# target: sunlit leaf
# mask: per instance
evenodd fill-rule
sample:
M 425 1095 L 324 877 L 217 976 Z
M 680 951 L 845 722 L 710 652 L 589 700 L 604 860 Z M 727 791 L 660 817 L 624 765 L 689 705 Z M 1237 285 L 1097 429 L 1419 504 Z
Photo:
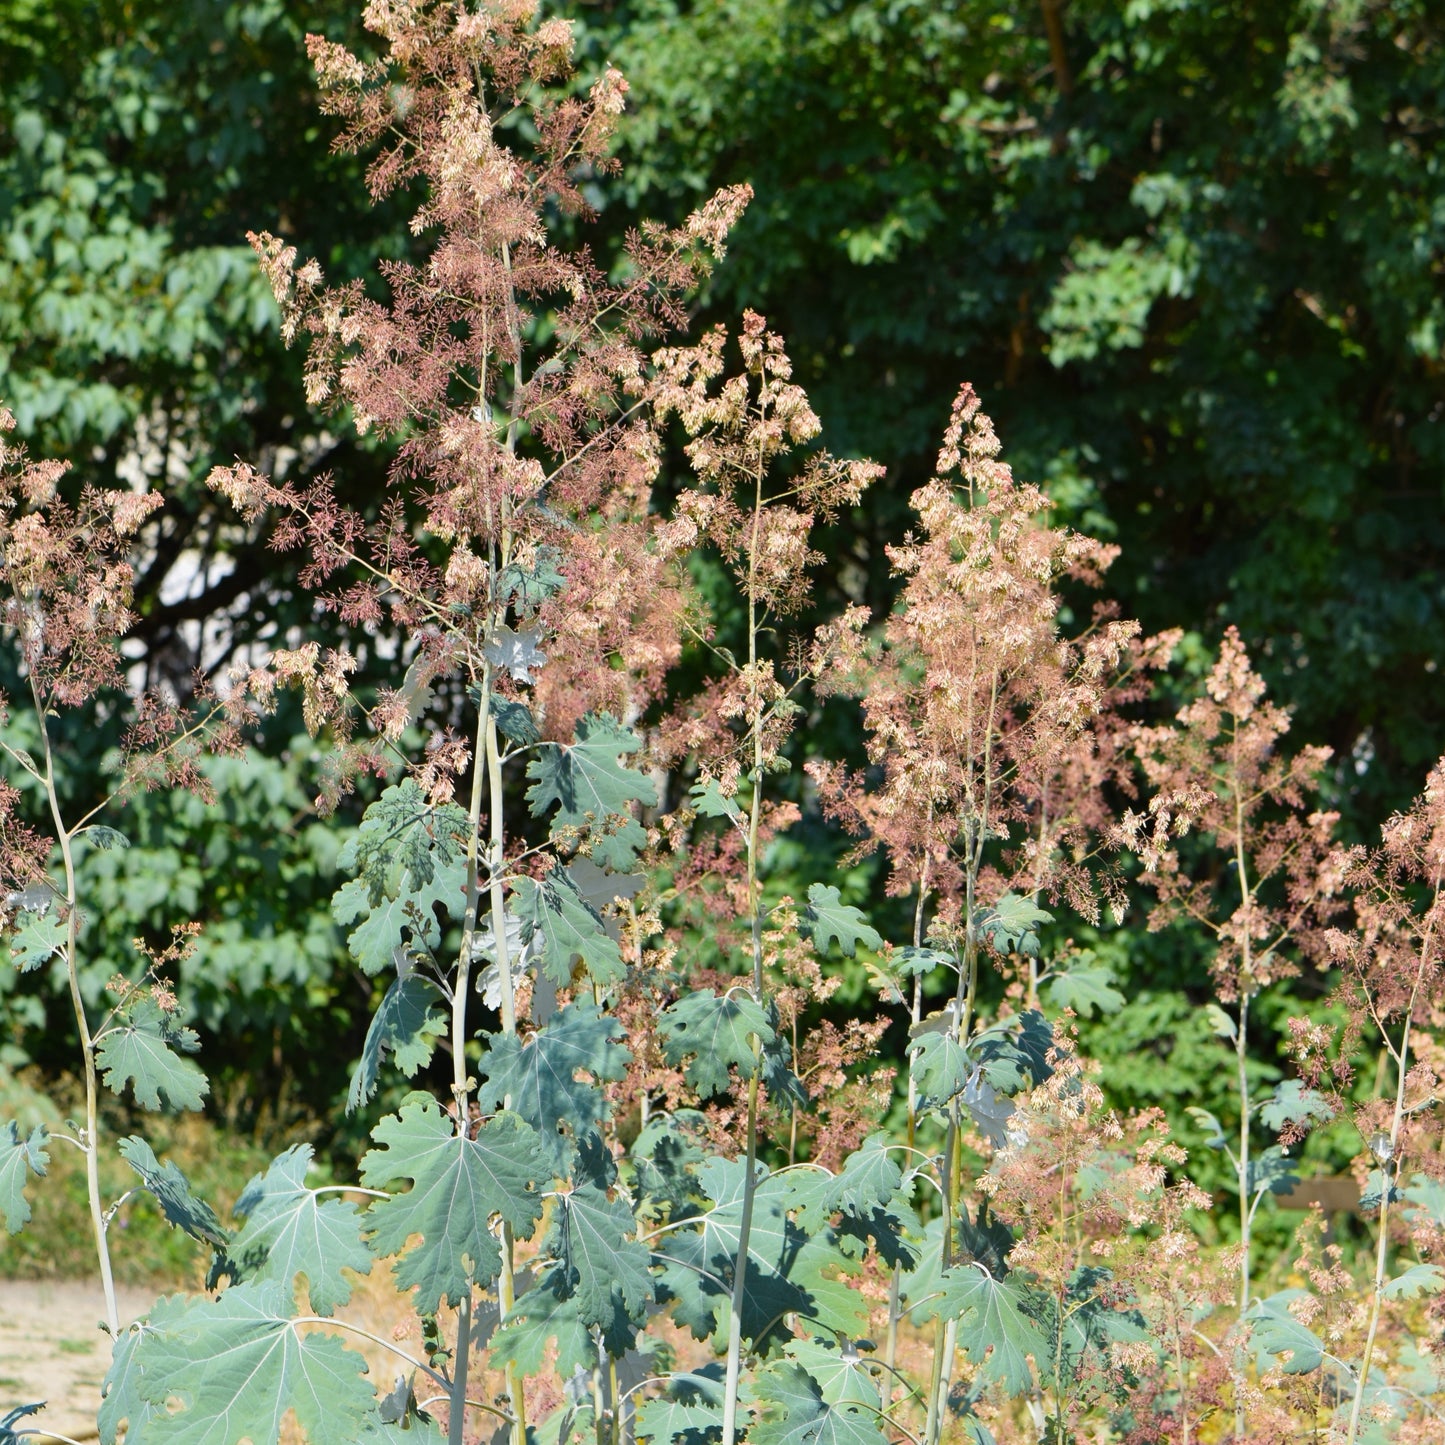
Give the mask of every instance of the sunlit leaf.
M 625 1034 L 618 1020 L 602 1015 L 589 998 L 564 1007 L 541 1028 L 524 1039 L 515 1034 L 492 1034 L 479 1066 L 483 1081 L 478 1098 L 483 1109 L 493 1110 L 505 1104 L 535 1128 L 550 1166 L 561 1174 L 570 1156 L 570 1143 L 586 1130 L 602 1123 L 610 1113 L 605 1097 L 595 1082 L 577 1078 L 580 1071 L 599 1081 L 615 1082 L 623 1077 L 632 1054 L 618 1042 Z
M 1037 906 L 1030 898 L 1007 892 L 990 908 L 982 910 L 979 917 L 979 929 L 989 937 L 994 948 L 1002 952 L 1016 950 L 1026 955 L 1036 957 L 1040 949 L 1038 929 L 1041 924 L 1052 921 L 1053 915 Z
M 579 890 L 565 868 L 556 866 L 540 880 L 524 877 L 516 879 L 516 913 L 528 942 L 540 941 L 542 965 L 547 977 L 561 988 L 571 984 L 574 962 L 580 961 L 591 981 L 604 987 L 625 977 L 626 970 L 618 943 L 607 933 L 604 921 Z
M 353 1289 L 344 1271 L 367 1274 L 373 1257 L 361 1240 L 361 1218 L 356 1205 L 332 1195 L 327 1199 L 305 1185 L 305 1177 L 314 1155 L 309 1145 L 299 1143 L 278 1156 L 264 1174 L 253 1177 L 235 1203 L 234 1213 L 246 1223 L 226 1250 L 241 1279 L 275 1279 L 289 1287 L 299 1273 L 306 1277 L 311 1307 L 316 1314 L 329 1315 L 349 1301 Z
M 626 1325 L 639 1326 L 654 1295 L 648 1250 L 635 1240 L 636 1220 L 626 1203 L 589 1184 L 557 1195 L 555 1212 L 542 1250 L 557 1264 L 566 1296 L 576 1300 L 579 1319 L 611 1336 L 626 1334 Z
M 200 1047 L 197 1032 L 180 1024 L 173 1013 L 163 1010 L 150 995 L 141 995 L 128 1004 L 116 1022 L 101 1035 L 96 1050 L 97 1064 L 103 1072 L 103 1081 L 116 1095 L 123 1095 L 127 1085 L 132 1085 L 136 1103 L 148 1110 L 167 1108 L 200 1111 L 210 1086 L 200 1066 L 181 1054 L 194 1052 Z
M 528 765 L 527 774 L 534 782 L 525 795 L 534 817 L 541 817 L 554 807 L 553 834 L 571 830 L 587 836 L 593 861 L 618 872 L 630 872 L 647 836 L 629 812 L 634 801 L 649 806 L 657 802 L 656 788 L 649 778 L 626 767 L 619 759 L 636 752 L 641 744 L 635 735 L 608 715 L 589 714 L 578 722 L 573 744 L 547 744 Z
M 333 1335 L 301 1331 L 293 1321 L 289 1289 L 277 1281 L 233 1285 L 216 1298 L 165 1298 L 154 1307 L 134 1355 L 135 1387 L 152 1405 L 165 1406 L 144 1423 L 144 1440 L 155 1445 L 232 1445 L 244 1438 L 270 1445 L 281 1438 L 284 1417 L 291 1411 L 310 1440 L 354 1445 L 375 1408 L 375 1395 L 366 1378 L 366 1361 Z
M 1334 1108 L 1323 1095 L 1297 1078 L 1284 1080 L 1277 1085 L 1271 1098 L 1262 1105 L 1260 1116 L 1265 1126 L 1277 1132 L 1289 1125 L 1306 1125 L 1329 1122 L 1334 1116 Z
M 842 903 L 838 887 L 832 885 L 812 884 L 808 891 L 808 902 L 800 921 L 801 932 L 810 937 L 819 953 L 826 955 L 835 940 L 844 956 L 853 957 L 859 943 L 870 949 L 876 950 L 882 947 L 882 937 L 857 907 Z
M 703 1099 L 725 1092 L 731 1083 L 730 1069 L 736 1068 L 746 1077 L 758 1066 L 752 1040 L 756 1038 L 760 1045 L 772 1042 L 776 1035 L 765 1010 L 748 994 L 738 989 L 720 995 L 708 990 L 696 990 L 680 998 L 659 1016 L 656 1024 L 662 1036 L 665 1058 L 673 1065 L 685 1063 L 686 1080 Z
M 4 1214 L 8 1233 L 19 1233 L 31 1217 L 30 1205 L 24 1191 L 28 1176 L 32 1174 L 42 1177 L 46 1174 L 49 1163 L 47 1148 L 49 1134 L 44 1125 L 37 1125 L 27 1137 L 22 1137 L 15 1121 L 9 1121 L 0 1126 L 0 1213 Z
M 747 1433 L 751 1445 L 881 1445 L 885 1440 L 876 1412 L 855 1402 L 832 1405 L 825 1398 L 819 1386 L 801 1365 L 778 1361 L 757 1373 L 751 1397 L 758 1418 Z
M 1043 985 L 1043 989 L 1054 1008 L 1068 1008 L 1081 1017 L 1090 1018 L 1095 1014 L 1106 1015 L 1118 1012 L 1127 1003 L 1126 996 L 1113 987 L 1113 974 L 1107 966 L 1098 964 L 1076 966 L 1051 976 Z
M 1250 1341 L 1262 1368 L 1278 1367 L 1288 1374 L 1308 1373 L 1318 1368 L 1323 1361 L 1324 1348 L 1318 1337 L 1290 1313 L 1289 1306 L 1292 1301 L 1304 1298 L 1307 1292 L 1301 1289 L 1288 1289 L 1255 1304 L 1245 1317 L 1250 1327 Z
M 456 1304 L 473 1283 L 488 1284 L 497 1277 L 502 1264 L 499 1244 L 489 1225 L 498 1214 L 524 1239 L 529 1236 L 543 1209 L 539 1186 L 550 1181 L 536 1132 L 515 1114 L 500 1114 L 482 1126 L 474 1139 L 461 1136 L 430 1096 L 411 1095 L 398 1114 L 383 1119 L 372 1132 L 380 1148 L 369 1151 L 360 1162 L 361 1178 L 366 1187 L 382 1189 L 404 1179 L 411 1181 L 411 1189 L 374 1204 L 364 1218 L 377 1256 L 401 1255 L 394 1274 L 399 1288 L 419 1287 L 416 1304 L 422 1313 L 435 1313 L 443 1298 Z
M 146 1141 L 138 1136 L 130 1136 L 119 1141 L 118 1151 L 139 1175 L 145 1188 L 158 1202 L 168 1222 L 196 1239 L 223 1252 L 231 1239 L 211 1206 L 197 1196 L 183 1172 L 171 1161 L 160 1162 Z
M 431 1061 L 437 1038 L 446 1034 L 447 1019 L 437 1006 L 444 1000 L 440 988 L 430 980 L 413 972 L 394 979 L 369 1027 L 359 1063 L 353 1073 L 347 1100 L 348 1111 L 354 1111 L 374 1095 L 383 1060 L 390 1054 L 397 1068 L 409 1078 Z

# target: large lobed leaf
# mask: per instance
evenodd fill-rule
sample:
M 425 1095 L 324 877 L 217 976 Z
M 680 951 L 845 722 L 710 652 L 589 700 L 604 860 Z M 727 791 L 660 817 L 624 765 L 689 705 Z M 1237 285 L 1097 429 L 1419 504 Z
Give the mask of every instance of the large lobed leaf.
M 366 810 L 361 827 L 340 853 L 337 866 L 358 872 L 333 895 L 332 915 L 343 926 L 356 925 L 348 935 L 349 950 L 366 973 L 375 975 L 388 966 L 409 938 L 430 949 L 439 944 L 441 936 L 436 907 L 455 919 L 461 916 L 464 906 L 465 862 L 461 842 L 469 826 L 466 814 L 454 805 L 432 805 L 412 779 L 390 787 Z
M 537 1375 L 545 1368 L 554 1368 L 563 1380 L 595 1364 L 597 1351 L 590 1330 L 580 1317 L 578 1298 L 569 1292 L 568 1280 L 558 1271 L 551 1271 L 543 1280 L 518 1298 L 514 1307 L 490 1341 L 489 1357 L 493 1367 L 515 1364 L 525 1375 Z M 555 1353 L 549 1359 L 549 1346 L 555 1344 Z
M 632 1054 L 618 1042 L 624 1032 L 618 1020 L 601 1014 L 592 1000 L 587 999 L 565 1006 L 542 1028 L 524 1040 L 514 1034 L 492 1035 L 480 1063 L 482 1081 L 478 1100 L 485 1111 L 507 1105 L 537 1131 L 547 1161 L 557 1173 L 565 1173 L 570 1154 L 568 1135 L 574 1140 L 606 1119 L 610 1109 L 598 1084 L 578 1077 L 580 1071 L 599 1081 L 617 1081 L 623 1077 Z
M 994 948 L 1002 952 L 1016 950 L 1028 956 L 1037 957 L 1040 949 L 1039 925 L 1052 921 L 1052 915 L 1039 907 L 1030 898 L 1010 892 L 1000 897 L 992 907 L 982 910 L 979 919 L 979 930 L 987 935 Z
M 679 1372 L 668 1378 L 666 1394 L 645 1400 L 637 1409 L 635 1431 L 638 1438 L 653 1438 L 663 1445 L 705 1445 L 721 1436 L 722 1421 L 723 1383 L 718 1365 L 703 1367 L 717 1373 Z
M 572 830 L 588 838 L 593 862 L 620 872 L 630 872 L 647 837 L 630 812 L 633 801 L 653 806 L 658 798 L 651 779 L 626 767 L 619 759 L 637 752 L 641 745 L 637 736 L 608 715 L 589 714 L 578 722 L 573 744 L 548 744 L 528 765 L 527 774 L 534 782 L 525 795 L 535 818 L 557 808 L 552 827 L 554 835 Z
M 1294 1300 L 1302 1298 L 1307 1292 L 1298 1288 L 1282 1291 L 1253 1305 L 1246 1316 L 1250 1330 L 1249 1338 L 1260 1369 L 1278 1368 L 1287 1374 L 1309 1373 L 1320 1367 L 1324 1359 L 1324 1347 L 1318 1337 L 1292 1314 L 1289 1307 Z
M 128 1418 L 127 1445 L 234 1445 L 243 1438 L 264 1445 L 280 1441 L 285 1415 L 291 1411 L 311 1441 L 350 1445 L 360 1439 L 376 1404 L 364 1359 L 331 1334 L 302 1333 L 292 1318 L 290 1289 L 277 1280 L 235 1285 L 216 1298 L 162 1298 L 137 1336 L 123 1338 L 107 1377 L 102 1439 L 110 1445 L 120 1418 Z
M 1044 982 L 1043 989 L 1051 1003 L 1057 1008 L 1068 1008 L 1081 1017 L 1090 1018 L 1096 1013 L 1102 1016 L 1118 1012 L 1127 1002 L 1125 995 L 1113 986 L 1113 974 L 1107 966 L 1099 963 L 1080 963 L 1062 972 L 1053 974 Z
M 812 1178 L 789 1173 L 767 1175 L 757 1185 L 750 1228 L 742 1308 L 742 1334 L 756 1343 L 785 1335 L 783 1317 L 792 1314 L 814 1326 L 848 1335 L 861 1334 L 867 1325 L 867 1302 L 838 1275 L 856 1267 L 829 1227 L 803 1228 L 791 1215 L 815 1209 L 817 1185 Z M 695 1226 L 670 1232 L 657 1252 L 666 1289 L 674 1298 L 674 1317 L 700 1338 L 723 1331 L 730 1306 L 730 1283 L 738 1268 L 745 1162 L 711 1158 L 698 1171 L 699 1186 L 714 1204 Z
M 28 1174 L 44 1177 L 50 1158 L 46 1148 L 49 1136 L 46 1127 L 38 1124 L 27 1137 L 22 1137 L 15 1121 L 9 1121 L 0 1126 L 0 1213 L 4 1214 L 8 1233 L 18 1233 L 31 1218 L 31 1209 L 24 1190 Z
M 696 990 L 675 1002 L 657 1018 L 667 1062 L 675 1065 L 687 1060 L 685 1072 L 688 1083 L 705 1099 L 726 1091 L 731 1083 L 730 1068 L 736 1068 L 745 1076 L 750 1076 L 758 1064 L 752 1040 L 755 1036 L 762 1047 L 772 1043 L 777 1036 L 763 1007 L 744 991 L 735 989 L 721 996 L 709 990 Z
M 883 938 L 868 922 L 865 916 L 857 907 L 842 903 L 838 887 L 832 885 L 814 884 L 809 887 L 807 904 L 800 921 L 801 932 L 812 938 L 814 945 L 820 954 L 827 955 L 832 943 L 836 941 L 841 952 L 848 957 L 854 957 L 859 943 L 873 950 L 882 948 Z
M 408 1079 L 431 1060 L 437 1038 L 447 1031 L 447 1019 L 437 1008 L 443 998 L 440 988 L 424 976 L 410 972 L 400 975 L 391 983 L 368 1029 L 360 1059 L 352 1075 L 347 1104 L 350 1113 L 369 1100 L 375 1092 L 382 1061 L 389 1054 L 397 1067 Z
M 226 1251 L 239 1279 L 276 1280 L 290 1288 L 298 1274 L 306 1277 L 311 1307 L 316 1314 L 328 1315 L 351 1299 L 351 1285 L 344 1270 L 367 1274 L 373 1259 L 361 1238 L 361 1220 L 356 1204 L 335 1198 L 325 1199 L 304 1183 L 314 1153 L 309 1145 L 299 1143 L 278 1156 L 264 1174 L 253 1177 L 235 1204 L 234 1213 L 246 1223 Z
M 411 1095 L 398 1113 L 381 1120 L 372 1133 L 380 1148 L 369 1151 L 361 1161 L 361 1180 L 369 1188 L 384 1188 L 402 1179 L 411 1181 L 411 1189 L 373 1205 L 364 1218 L 377 1255 L 401 1255 L 395 1278 L 400 1288 L 418 1287 L 416 1306 L 421 1314 L 435 1313 L 444 1299 L 458 1304 L 473 1283 L 489 1284 L 499 1275 L 502 1261 L 499 1245 L 490 1228 L 492 1216 L 500 1216 L 521 1237 L 528 1237 L 543 1211 L 539 1185 L 552 1182 L 538 1134 L 516 1114 L 502 1113 L 482 1126 L 475 1138 L 462 1137 L 430 1096 Z M 412 1235 L 421 1235 L 420 1242 L 407 1247 Z
M 1335 1109 L 1326 1097 L 1298 1078 L 1282 1080 L 1276 1087 L 1272 1096 L 1261 1107 L 1261 1118 L 1266 1127 L 1279 1132 L 1290 1126 L 1306 1127 L 1329 1122 L 1334 1117 Z
M 516 913 L 523 926 L 523 937 L 529 942 L 541 939 L 542 967 L 548 978 L 560 987 L 571 986 L 574 962 L 580 960 L 590 980 L 603 988 L 625 976 L 626 971 L 618 944 L 608 933 L 600 915 L 574 882 L 568 870 L 558 865 L 540 880 L 523 877 L 516 880 Z
M 881 1406 L 882 1402 L 875 1372 L 880 1368 L 861 1352 L 853 1340 L 834 1342 L 814 1338 L 794 1341 L 784 1348 L 786 1355 L 807 1371 L 827 1405 L 836 1407 L 851 1404 L 861 1404 L 876 1412 Z
M 885 1440 L 876 1412 L 855 1401 L 832 1404 L 826 1400 L 818 1384 L 799 1364 L 777 1361 L 756 1376 L 751 1398 L 758 1416 L 748 1433 L 749 1445 L 882 1445 Z
M 107 1087 L 122 1097 L 128 1084 L 132 1086 L 137 1104 L 152 1111 L 167 1108 L 200 1111 L 210 1085 L 199 1065 L 181 1055 L 199 1049 L 199 1038 L 195 1031 L 180 1024 L 173 1013 L 163 1010 L 150 995 L 142 995 L 126 1008 L 119 1020 L 101 1035 L 95 1052 Z
M 936 1288 L 925 1294 L 908 1294 L 919 1301 L 911 1316 L 917 1324 L 938 1316 L 958 1321 L 958 1344 L 969 1360 L 978 1366 L 977 1380 L 984 1383 L 999 1382 L 1010 1396 L 1026 1394 L 1034 1384 L 1028 1359 L 1046 1359 L 1050 1343 L 1027 1307 L 1026 1287 L 1016 1273 L 999 1280 L 979 1263 L 955 1264 L 936 1278 Z
M 150 1145 L 139 1136 L 129 1136 L 119 1142 L 118 1151 L 140 1176 L 144 1187 L 156 1199 L 169 1223 L 218 1251 L 226 1251 L 231 1238 L 211 1206 L 195 1194 L 185 1174 L 172 1162 L 158 1160 Z
M 983 1076 L 998 1093 L 1013 1094 L 1038 1086 L 1052 1076 L 1053 1068 L 1047 1057 L 1053 1045 L 1053 1030 L 1040 1012 L 1030 1008 L 975 1037 L 969 1047 L 970 1054 L 981 1066 Z
M 635 1240 L 636 1221 L 630 1208 L 620 1199 L 611 1198 L 595 1185 L 585 1184 L 569 1192 L 560 1192 L 544 1249 L 557 1263 L 565 1295 L 575 1300 L 579 1318 L 585 1325 L 598 1327 L 606 1337 L 625 1338 L 643 1322 L 654 1292 L 648 1249 Z

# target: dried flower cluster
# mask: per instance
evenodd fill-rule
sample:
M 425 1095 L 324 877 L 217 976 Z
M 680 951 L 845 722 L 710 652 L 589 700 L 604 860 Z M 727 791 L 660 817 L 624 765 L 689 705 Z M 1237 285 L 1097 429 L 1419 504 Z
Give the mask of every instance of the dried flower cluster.
M 1288 726 L 1231 628 L 1200 695 L 1165 726 L 1139 723 L 1178 634 L 1148 639 L 1104 604 L 1075 633 L 1062 599 L 1103 584 L 1114 550 L 1050 523 L 1048 498 L 1013 475 L 973 388 L 958 392 L 933 478 L 913 495 L 916 530 L 890 551 L 900 599 L 887 619 L 858 608 L 805 627 L 820 522 L 863 504 L 882 467 L 828 455 L 781 338 L 754 312 L 685 345 L 686 297 L 746 204 L 746 187 L 720 193 L 678 229 L 644 228 L 613 273 L 554 238 L 559 214 L 583 218 L 629 92 L 610 67 L 585 94 L 573 82 L 572 28 L 526 0 L 370 0 L 365 19 L 386 49 L 376 62 L 314 37 L 310 52 L 343 148 L 368 150 L 372 195 L 411 194 L 417 257 L 338 288 L 285 240 L 252 237 L 291 340 L 306 344 L 309 396 L 392 446 L 391 490 L 376 514 L 353 511 L 326 478 L 278 485 L 241 461 L 210 478 L 243 519 L 307 556 L 302 580 L 363 644 L 396 646 L 393 686 L 361 690 L 357 652 L 296 636 L 194 713 L 123 694 L 132 548 L 159 495 L 61 495 L 62 466 L 29 461 L 0 410 L 0 622 L 28 690 L 42 757 L 0 736 L 0 919 L 17 969 L 54 965 L 70 985 L 86 1115 L 54 1133 L 0 1122 L 0 1213 L 18 1230 L 57 1136 L 82 1152 L 113 1357 L 98 1420 L 102 1442 L 278 1440 L 287 1414 L 311 1441 L 694 1442 L 1179 1442 L 1435 1438 L 1445 1389 L 1427 1347 L 1445 1298 L 1445 1171 L 1439 1148 L 1444 1012 L 1445 761 L 1375 849 L 1342 850 L 1318 798 L 1327 752 L 1283 748 Z M 359 1169 L 364 1205 L 307 1182 L 310 1146 L 293 1146 L 241 1192 L 228 1223 L 137 1134 L 118 1145 L 148 1195 L 212 1256 L 207 1288 L 123 1329 L 109 1265 L 114 1203 L 99 1188 L 103 1088 L 146 1109 L 202 1109 L 208 1086 L 172 975 L 196 944 L 190 923 L 114 980 L 103 1013 L 86 1004 L 76 846 L 117 842 L 93 815 L 66 815 L 50 721 L 59 708 L 132 707 L 125 786 L 201 786 L 201 749 L 234 748 L 247 713 L 271 709 L 286 688 L 332 755 L 323 808 L 368 772 L 386 782 L 341 850 L 333 910 L 374 1005 L 347 1105 L 380 1112 Z M 1160 1110 L 1122 1111 L 1086 1052 L 1084 1015 L 1127 1006 L 1105 970 L 1051 927 L 1065 907 L 1091 929 L 1123 910 L 1134 875 L 1156 896 L 1151 928 L 1182 921 L 1207 937 L 1209 1009 L 1233 1115 L 1191 1108 L 1237 1199 L 1220 1211 Z M 807 770 L 823 809 L 884 862 L 886 893 L 913 905 L 910 936 L 886 941 L 849 874 L 787 894 L 775 847 L 814 799 L 789 773 L 808 708 L 857 695 L 868 768 L 817 758 Z M 1357 1266 L 1309 1220 L 1290 1259 L 1262 1259 L 1258 1223 L 1312 1129 L 1352 1123 L 1374 1259 Z M 1260 995 L 1309 968 L 1333 987 L 1331 1006 L 1283 1029 L 1295 1075 L 1259 1086 Z M 387 1343 L 346 1317 L 355 1274 L 390 1267 L 411 1317 Z M 732 578 L 736 622 L 709 617 L 689 578 L 704 562 Z M 410 1371 L 380 1393 L 345 1340 L 361 1332 Z M 689 475 L 664 515 L 652 490 L 679 431 Z M 668 676 L 686 647 L 710 665 L 694 695 L 669 697 Z M 879 997 L 850 1015 L 839 1005 L 867 977 Z

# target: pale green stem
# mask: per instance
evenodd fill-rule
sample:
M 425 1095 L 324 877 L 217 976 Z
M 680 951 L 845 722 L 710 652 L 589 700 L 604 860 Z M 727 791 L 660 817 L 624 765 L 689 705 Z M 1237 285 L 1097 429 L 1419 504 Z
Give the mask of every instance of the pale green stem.
M 1374 1350 L 1386 1280 L 1389 1231 L 1388 1227 L 1392 1168 L 1394 1177 L 1399 1178 L 1399 1132 L 1405 1116 L 1405 1098 L 1411 1030 L 1414 1012 L 1423 982 L 1430 949 L 1435 915 L 1433 910 L 1421 941 L 1416 977 L 1405 1013 L 1401 1043 L 1397 1058 L 1397 1089 L 1389 1139 L 1390 1149 L 1389 1158 L 1380 1161 L 1382 1187 L 1375 1266 L 1366 1339 L 1347 1430 L 1346 1445 L 1355 1445 Z M 1437 899 L 1441 880 L 1437 873 L 1435 888 Z
M 1242 945 L 1243 954 L 1239 990 L 1240 997 L 1238 1025 L 1235 1042 L 1240 1115 L 1237 1169 L 1241 1231 L 1238 1313 L 1234 1356 L 1235 1390 L 1234 1437 L 1237 1443 L 1245 1440 L 1244 1381 L 1247 1359 L 1246 1319 L 1250 1305 L 1252 1230 L 1253 1213 L 1249 1175 L 1250 1149 L 1250 1096 L 1247 1067 L 1247 1043 L 1250 999 L 1254 986 L 1251 928 L 1252 893 L 1244 847 L 1244 807 L 1237 760 L 1237 727 L 1233 745 L 1236 753 L 1232 779 L 1234 795 L 1236 861 L 1245 921 Z
M 747 850 L 747 874 L 753 956 L 752 991 L 755 1002 L 761 1004 L 763 992 L 762 911 L 757 866 L 763 784 L 763 752 L 761 707 L 756 674 L 759 622 L 755 570 L 763 511 L 763 460 L 760 456 L 756 472 L 748 582 L 748 645 L 752 693 L 750 713 L 753 749 L 753 782 Z M 755 1036 L 753 1073 L 749 1082 L 745 1171 L 737 1254 L 731 1298 L 723 1408 L 722 1445 L 736 1445 L 742 1349 L 742 1315 L 756 1186 L 758 1077 L 761 1067 L 761 1046 Z
M 889 1379 L 884 1406 L 890 1409 L 896 1380 L 896 1363 L 901 1311 L 901 1292 L 902 1266 L 894 1265 L 890 1285 L 885 1361 Z M 915 909 L 913 932 L 914 947 L 921 947 L 923 932 L 923 918 L 928 892 L 928 859 L 926 855 L 920 873 L 919 895 Z M 908 1074 L 906 1140 L 909 1150 L 915 1146 L 917 1117 L 917 1089 L 910 1069 Z M 916 1028 L 921 1016 L 922 994 L 922 977 L 915 973 L 910 1013 L 910 1025 Z M 929 820 L 931 826 L 934 807 L 930 801 Z
M 113 1339 L 119 1338 L 120 1325 L 99 1176 L 98 1076 L 91 1033 L 79 981 L 78 962 L 79 902 L 71 835 L 65 824 L 56 788 L 53 756 L 45 706 L 34 675 L 29 679 L 43 746 L 45 788 L 62 858 L 66 886 L 67 918 L 66 960 L 68 984 L 81 1047 L 84 1074 L 86 1123 L 83 1143 L 86 1163 L 87 1197 L 105 1305 L 107 1326 Z
M 470 1128 L 470 1096 L 474 1081 L 467 1074 L 466 1045 L 468 1040 L 467 1009 L 480 887 L 480 827 L 485 785 L 485 748 L 486 724 L 489 717 L 490 671 L 486 668 L 483 675 L 478 723 L 475 737 L 466 862 L 466 898 L 463 927 L 452 1002 L 451 1037 L 453 1056 L 453 1091 L 459 1135 L 465 1140 Z M 470 1346 L 470 1286 L 458 1305 L 457 1334 L 452 1378 L 448 1445 L 463 1445 Z M 500 927 L 499 919 L 493 919 L 495 933 Z

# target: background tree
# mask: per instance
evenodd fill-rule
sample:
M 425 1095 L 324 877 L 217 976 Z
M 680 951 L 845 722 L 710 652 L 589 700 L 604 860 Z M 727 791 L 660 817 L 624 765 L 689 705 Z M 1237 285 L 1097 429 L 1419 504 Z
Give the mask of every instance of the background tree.
M 1442 615 L 1440 488 L 1445 397 L 1440 85 L 1445 81 L 1445 21 L 1423 0 L 1186 5 L 1167 0 L 1002 6 L 990 0 L 718 0 L 614 0 L 574 7 L 591 28 L 594 47 L 629 73 L 639 104 L 621 146 L 631 202 L 653 214 L 685 209 L 718 183 L 749 181 L 758 196 L 711 291 L 709 313 L 754 304 L 785 331 L 835 450 L 878 456 L 894 467 L 893 506 L 843 520 L 831 543 L 835 586 L 882 606 L 889 597 L 883 546 L 902 529 L 903 500 L 928 472 L 931 419 L 963 377 L 977 384 L 1025 476 L 1042 481 L 1069 521 L 1123 545 L 1110 586 L 1146 629 L 1239 627 L 1272 687 L 1295 707 L 1298 735 L 1334 749 L 1341 806 L 1372 818 L 1406 800 L 1433 759 L 1444 690 L 1432 646 Z

